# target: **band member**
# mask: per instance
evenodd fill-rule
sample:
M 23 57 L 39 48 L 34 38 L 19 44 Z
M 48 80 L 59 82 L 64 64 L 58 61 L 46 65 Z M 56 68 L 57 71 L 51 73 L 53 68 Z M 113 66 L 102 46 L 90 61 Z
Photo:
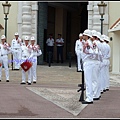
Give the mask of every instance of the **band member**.
M 29 48 L 28 46 L 30 53 L 31 51 L 31 57 L 30 57 L 32 64 L 31 71 L 32 75 L 32 79 L 33 83 L 36 83 L 37 79 L 36 71 L 37 73 L 36 68 L 37 70 L 37 56 L 43 55 L 42 54 L 42 52 L 39 45 L 36 44 L 36 41 L 34 36 L 33 35 L 30 39 L 30 43 Z
M 6 81 L 7 82 L 9 82 L 9 72 L 8 63 L 9 65 L 8 60 L 8 54 L 12 53 L 11 52 L 10 43 L 9 45 L 6 41 L 6 39 L 5 35 L 2 35 L 1 37 L 0 50 L 0 80 L 1 82 L 2 72 L 2 63 L 5 69 Z
M 59 56 L 61 59 L 61 63 L 63 63 L 63 51 L 64 43 L 64 39 L 63 39 L 61 34 L 58 34 L 58 38 L 56 39 L 57 51 L 57 63 L 59 63 Z
M 51 63 L 53 63 L 53 56 L 54 44 L 54 40 L 52 34 L 49 34 L 49 37 L 46 42 L 47 46 L 47 63 L 49 60 L 49 52 L 51 52 Z
M 13 56 L 13 62 L 14 60 L 13 64 L 14 62 L 13 66 L 14 64 L 14 69 L 17 70 L 19 70 L 20 66 L 20 62 L 17 61 L 20 61 L 21 57 L 21 44 L 22 42 L 20 38 L 19 39 L 19 35 L 17 31 L 14 35 L 15 35 L 15 38 L 12 40 L 11 45 L 12 52 Z
M 93 40 L 92 38 L 93 42 L 93 50 L 95 54 L 96 55 L 92 57 L 94 57 L 94 63 L 93 74 L 93 78 L 92 76 L 93 80 L 93 100 L 99 100 L 101 96 L 101 93 L 100 88 L 101 90 L 100 85 L 101 87 L 100 82 L 101 82 L 100 77 L 100 64 L 102 61 L 101 45 L 100 41 L 101 37 L 101 33 L 97 32 L 96 30 L 92 30 L 92 36 Z
M 87 31 L 86 29 L 83 33 L 83 38 L 85 41 L 83 48 L 83 66 L 85 79 L 86 91 L 86 97 L 85 101 L 82 101 L 82 104 L 92 104 L 93 102 L 93 91 L 92 80 L 93 70 L 92 72 L 94 65 L 93 67 L 94 61 L 92 58 L 93 50 L 93 45 L 91 40 L 92 36 L 92 35 L 91 31 L 87 29 Z
M 24 42 L 21 46 L 21 58 L 22 58 L 20 62 L 21 64 L 27 60 L 29 60 L 31 55 L 31 54 L 28 48 L 29 44 L 29 36 L 25 36 Z M 26 84 L 26 71 L 25 73 L 24 69 L 22 69 L 22 80 L 21 84 Z M 31 86 L 31 68 L 27 71 L 28 73 L 28 81 L 27 81 L 29 86 L 30 84 Z
M 83 37 L 82 33 L 79 34 L 79 38 L 80 39 L 76 40 L 75 47 L 75 52 L 77 56 L 77 70 L 78 72 L 82 71 L 81 66 L 80 60 L 82 59 L 83 47 Z
M 104 85 L 105 81 L 105 71 L 106 73 L 105 69 L 104 56 L 105 58 L 106 45 L 104 40 L 105 36 L 106 35 L 101 35 L 101 40 L 100 38 L 101 46 L 102 60 L 102 62 L 100 62 L 100 89 L 101 95 L 105 90 L 105 83 Z M 104 74 L 104 75 L 103 76 L 103 74 Z
M 109 71 L 110 59 L 109 61 L 111 54 L 111 49 L 109 43 L 110 42 L 109 37 L 105 35 L 104 39 L 105 43 L 104 43 L 106 47 L 105 46 L 106 50 L 105 48 L 104 58 L 104 62 L 105 66 L 104 65 L 105 73 L 105 80 L 104 91 L 109 90 L 109 82 L 110 78 L 109 77 Z

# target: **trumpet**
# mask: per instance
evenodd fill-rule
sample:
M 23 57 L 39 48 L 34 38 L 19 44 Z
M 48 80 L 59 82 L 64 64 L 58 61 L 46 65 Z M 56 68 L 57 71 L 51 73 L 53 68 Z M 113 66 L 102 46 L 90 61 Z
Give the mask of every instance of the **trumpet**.
M 39 46 L 37 45 L 35 45 L 31 48 L 35 51 L 38 51 L 39 50 Z
M 33 45 L 35 46 L 30 45 L 32 46 L 28 46 L 29 49 L 34 51 L 38 51 L 39 49 L 39 45 Z
M 9 46 L 10 48 L 10 44 L 4 43 L 3 47 L 4 49 L 8 49 Z

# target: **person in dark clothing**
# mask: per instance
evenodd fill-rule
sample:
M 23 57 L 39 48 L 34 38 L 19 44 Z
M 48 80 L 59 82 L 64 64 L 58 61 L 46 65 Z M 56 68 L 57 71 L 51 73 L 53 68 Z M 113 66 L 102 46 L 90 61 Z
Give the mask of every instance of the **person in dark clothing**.
M 57 63 L 59 63 L 59 55 L 61 58 L 61 63 L 63 63 L 63 51 L 64 43 L 64 39 L 63 39 L 61 34 L 58 34 L 58 38 L 56 39 L 57 53 Z
M 49 60 L 49 52 L 51 52 L 51 60 L 50 58 L 52 64 L 53 62 L 53 56 L 54 44 L 54 40 L 52 34 L 49 34 L 49 37 L 46 42 L 47 46 L 47 63 Z

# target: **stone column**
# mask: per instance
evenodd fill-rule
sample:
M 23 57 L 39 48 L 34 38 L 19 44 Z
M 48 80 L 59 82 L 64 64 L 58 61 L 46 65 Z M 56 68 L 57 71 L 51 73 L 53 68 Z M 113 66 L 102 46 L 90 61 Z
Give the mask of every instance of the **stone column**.
M 22 6 L 22 1 L 19 1 L 18 4 L 18 13 L 17 18 L 18 30 L 15 32 L 18 32 L 21 39 L 22 35 L 22 8 L 21 10 Z
M 36 40 L 37 43 L 37 17 L 38 7 L 37 3 L 39 2 L 36 1 L 34 2 L 32 2 L 32 36 L 35 36 Z
M 99 1 L 94 1 L 93 10 L 93 28 L 92 26 L 93 29 L 98 31 L 101 32 L 101 21 L 100 20 L 101 16 L 99 14 L 98 7 L 97 3 L 98 5 Z
M 108 1 L 105 1 L 103 2 L 107 4 L 105 11 L 105 15 L 102 17 L 104 18 L 103 25 L 103 33 L 106 35 L 108 35 L 109 24 L 108 26 L 109 22 L 109 20 L 108 22 L 109 18 L 108 10 L 109 6 Z
M 88 3 L 90 4 L 87 5 L 88 15 L 88 29 L 90 29 L 91 31 L 93 24 L 92 18 L 93 16 L 93 1 L 89 1 Z
M 97 31 L 101 32 L 101 19 L 100 21 L 101 15 L 99 15 L 98 5 L 96 5 L 102 1 L 94 1 L 93 4 L 93 14 L 92 19 L 93 17 L 93 23 L 92 21 L 93 24 L 92 29 L 97 30 Z M 108 2 L 104 1 L 105 4 L 106 2 L 107 6 L 105 10 L 105 15 L 103 15 L 104 20 L 103 23 L 103 34 L 108 35 Z
M 31 10 L 32 10 L 31 2 L 24 1 L 22 5 L 22 38 L 23 40 L 26 35 L 29 36 L 31 36 L 32 32 L 32 25 L 31 27 L 32 21 L 32 14 Z

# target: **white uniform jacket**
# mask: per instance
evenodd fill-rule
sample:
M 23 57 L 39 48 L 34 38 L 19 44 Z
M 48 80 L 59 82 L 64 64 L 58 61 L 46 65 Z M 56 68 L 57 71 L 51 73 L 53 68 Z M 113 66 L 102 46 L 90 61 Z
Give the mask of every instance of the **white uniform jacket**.
M 78 52 L 82 53 L 83 51 L 83 42 L 78 39 L 79 40 L 76 40 L 75 46 L 75 50 L 76 56 Z
M 29 52 L 31 53 L 30 58 L 36 57 L 42 55 L 42 52 L 38 45 L 35 44 L 33 45 L 30 44 L 28 47 Z
M 22 43 L 20 38 L 17 39 L 17 40 L 14 38 L 11 43 L 11 48 L 13 53 L 14 51 L 15 50 L 20 50 Z
M 5 42 L 4 44 L 0 43 L 0 56 L 7 55 L 11 53 L 11 48 L 8 43 Z
M 22 60 L 21 63 L 25 61 L 23 60 L 26 60 L 30 58 L 31 54 L 31 52 L 30 52 L 28 47 L 29 45 L 28 43 L 27 47 L 24 42 L 21 46 L 21 56 Z

